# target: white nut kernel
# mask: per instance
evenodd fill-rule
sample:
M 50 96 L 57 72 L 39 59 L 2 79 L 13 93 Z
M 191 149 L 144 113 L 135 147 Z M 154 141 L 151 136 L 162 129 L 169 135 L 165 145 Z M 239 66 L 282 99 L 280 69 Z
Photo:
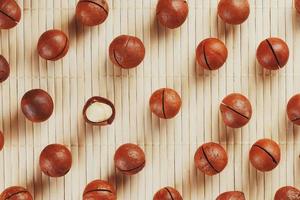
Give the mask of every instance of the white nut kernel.
M 107 120 L 112 116 L 113 112 L 112 108 L 108 105 L 104 103 L 99 102 L 95 102 L 88 106 L 88 107 L 86 110 L 86 116 L 89 121 L 96 123 L 103 122 Z

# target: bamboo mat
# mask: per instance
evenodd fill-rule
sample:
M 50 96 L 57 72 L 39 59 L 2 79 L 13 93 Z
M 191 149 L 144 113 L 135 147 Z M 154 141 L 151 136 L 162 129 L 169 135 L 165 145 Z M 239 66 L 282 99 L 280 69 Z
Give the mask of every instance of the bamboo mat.
M 182 194 L 185 200 L 213 200 L 222 192 L 229 190 L 242 190 L 248 200 L 271 200 L 279 187 L 289 185 L 300 187 L 300 128 L 292 125 L 287 119 L 285 109 L 288 99 L 300 90 L 300 15 L 296 14 L 292 0 L 251 0 L 251 13 L 249 19 L 240 26 L 225 25 L 217 16 L 217 0 L 189 0 L 190 11 L 188 19 L 181 28 L 174 30 L 167 30 L 159 26 L 155 18 L 156 0 L 109 0 L 110 10 L 108 19 L 103 25 L 92 28 L 85 28 L 75 23 L 74 14 L 77 0 L 17 0 L 23 9 L 21 22 L 17 27 L 8 31 L 2 30 L 0 34 L 1 54 L 8 58 L 11 66 L 11 77 L 0 86 L 0 127 L 5 134 L 5 148 L 0 154 L 0 189 L 14 185 L 26 186 L 37 200 L 80 200 L 85 186 L 89 181 L 101 178 L 109 181 L 117 187 L 119 200 L 151 200 L 155 192 L 161 187 L 168 185 L 176 187 Z M 113 38 L 121 34 L 135 35 L 143 40 L 146 48 L 146 56 L 142 65 L 135 69 L 129 71 L 113 66 L 108 57 L 108 47 Z M 225 128 L 219 113 L 219 104 L 223 97 L 232 92 L 240 92 L 248 96 L 253 106 L 253 116 L 249 124 L 241 129 Z M 63 143 L 72 150 L 73 164 L 71 171 L 63 178 L 51 179 L 42 174 L 38 165 L 40 151 L 49 143 Z M 287 67 L 277 72 L 264 71 L 256 62 L 255 55 L 258 44 L 268 36 L 278 36 L 287 41 L 290 49 L 290 57 Z M 41 88 L 47 90 L 55 101 L 55 110 L 51 118 L 45 123 L 33 124 L 25 119 L 20 109 L 20 101 L 24 93 L 33 88 Z M 211 177 L 205 176 L 195 169 L 193 158 L 196 149 L 202 144 L 209 141 L 220 142 L 229 153 L 229 163 L 221 174 Z M 202 39 L 213 36 L 219 38 L 226 42 L 229 53 L 227 64 L 218 71 L 210 72 L 196 67 L 195 58 L 195 48 Z M 282 156 L 279 166 L 270 173 L 262 173 L 255 170 L 248 161 L 248 153 L 251 146 L 256 140 L 265 137 L 272 138 L 280 143 Z M 136 176 L 126 177 L 115 171 L 113 161 L 114 150 L 120 145 L 128 142 L 137 143 L 145 150 L 147 163 L 143 171 Z M 174 120 L 160 120 L 150 113 L 148 102 L 151 93 L 158 88 L 167 86 L 176 89 L 182 96 L 183 103 L 181 111 Z M 37 40 L 44 31 L 54 28 L 61 29 L 70 36 L 70 50 L 65 58 L 56 62 L 47 62 L 39 57 L 36 50 Z M 115 104 L 117 112 L 113 125 L 100 128 L 85 124 L 81 113 L 85 101 L 94 94 L 110 98 Z

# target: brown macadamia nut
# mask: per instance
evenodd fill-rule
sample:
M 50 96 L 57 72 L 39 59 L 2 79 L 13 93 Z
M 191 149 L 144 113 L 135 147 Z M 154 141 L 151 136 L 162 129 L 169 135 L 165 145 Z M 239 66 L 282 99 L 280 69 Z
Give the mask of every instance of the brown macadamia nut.
M 128 69 L 136 67 L 142 62 L 145 56 L 145 48 L 143 42 L 138 38 L 133 36 L 127 35 L 121 35 L 114 39 L 111 43 L 109 47 L 109 55 L 112 62 L 113 63 L 118 66 L 125 69 Z
M 258 170 L 264 172 L 273 170 L 279 163 L 280 161 L 281 154 L 279 145 L 274 141 L 270 139 L 261 139 L 256 142 L 251 148 L 250 152 L 249 153 L 249 158 L 253 166 Z
M 1 0 L 0 3 L 0 29 L 10 29 L 16 26 L 19 22 L 21 18 L 21 10 L 19 6 L 15 0 Z
M 45 121 L 52 115 L 54 107 L 52 98 L 51 97 L 46 91 L 39 89 L 34 89 L 25 93 L 21 101 L 21 108 L 23 113 L 27 119 L 33 122 L 41 122 Z
M 67 174 L 71 168 L 72 164 L 72 155 L 69 149 L 63 145 L 59 144 L 50 144 L 43 149 L 40 155 L 39 162 L 40 167 L 43 173 L 51 177 L 61 177 Z
M 22 187 L 18 186 L 13 186 L 8 188 L 7 188 L 2 192 L 0 196 L 0 200 L 33 200 L 33 198 L 29 191 L 26 189 Z
M 290 186 L 287 186 L 283 187 L 277 190 L 276 194 L 275 195 L 274 200 L 300 200 L 300 192 L 297 188 Z
M 160 118 L 168 119 L 172 118 L 176 116 L 180 110 L 182 104 L 181 99 L 179 95 L 175 90 L 168 88 L 162 88 L 160 89 L 155 91 L 152 95 L 149 102 L 150 108 L 152 112 L 153 113 Z
M 10 72 L 10 67 L 6 59 L 1 55 L 0 56 L 0 82 L 4 82 L 9 76 Z
M 156 11 L 156 15 L 158 20 L 160 24 L 168 28 L 173 29 L 180 27 L 186 20 L 189 12 L 189 8 L 188 4 L 186 0 L 159 0 L 157 4 Z
M 246 97 L 241 94 L 237 93 L 233 93 L 225 97 L 220 105 L 220 109 L 223 121 L 224 121 L 225 125 L 226 125 L 232 128 L 240 128 L 245 125 L 250 121 L 252 114 L 252 107 L 250 102 Z
M 299 125 L 300 125 L 300 94 L 297 94 L 293 96 L 289 101 L 287 105 L 287 113 L 288 117 L 294 124 Z
M 128 143 L 128 144 L 121 145 L 116 151 L 114 156 L 114 160 L 116 168 L 123 174 L 126 175 L 133 175 L 141 171 L 144 167 L 146 162 L 145 159 L 145 155 L 143 150 L 137 145 Z
M 217 200 L 246 200 L 246 199 L 243 192 L 237 191 L 228 191 L 230 192 L 225 192 L 219 195 L 216 199 Z
M 37 48 L 39 55 L 43 58 L 47 60 L 55 61 L 60 59 L 66 55 L 68 51 L 69 47 L 69 40 L 66 34 L 63 32 L 59 30 L 48 30 L 41 35 L 38 42 Z
M 196 58 L 199 65 L 206 69 L 211 70 L 216 70 L 220 68 L 226 61 L 228 56 L 228 53 L 227 48 L 223 42 L 218 39 L 214 38 L 208 38 L 204 40 L 198 45 L 198 46 L 196 50 Z
M 210 176 L 215 175 L 221 172 L 226 166 L 228 161 L 228 157 L 226 152 L 224 148 L 220 145 L 216 143 L 210 142 L 211 143 L 206 143 L 199 147 L 195 154 L 194 159 L 196 167 L 204 173 Z
M 181 195 L 175 188 L 169 187 L 165 187 L 156 192 L 156 194 L 154 196 L 153 200 L 183 200 L 183 199 Z
M 250 6 L 248 0 L 220 0 L 218 6 L 218 14 L 221 19 L 225 22 L 229 24 L 236 25 L 241 24 L 245 21 L 246 21 L 249 16 L 250 12 Z
M 83 115 L 86 122 L 91 124 L 94 125 L 103 126 L 111 124 L 114 120 L 115 116 L 115 108 L 112 102 L 107 99 L 97 96 L 93 96 L 95 97 L 90 98 L 86 103 L 83 110 Z
M 102 23 L 106 20 L 107 17 L 109 12 L 109 8 L 108 4 L 106 0 L 80 0 L 77 5 L 76 10 L 76 16 L 78 21 L 82 24 L 88 26 L 93 26 L 98 25 Z
M 3 149 L 4 145 L 4 136 L 2 132 L 0 130 L 0 151 Z
M 257 59 L 260 64 L 260 65 L 266 69 L 273 70 L 277 70 L 283 67 L 287 64 L 289 57 L 289 49 L 287 44 L 282 39 L 278 38 L 268 38 L 263 41 L 260 44 L 257 49 L 256 55 Z
M 109 182 L 101 180 L 95 180 L 91 182 L 85 187 L 85 189 L 83 195 L 83 200 L 117 200 L 116 191 L 114 188 Z
M 295 0 L 294 3 L 295 3 L 295 7 L 298 13 L 300 13 L 300 0 Z

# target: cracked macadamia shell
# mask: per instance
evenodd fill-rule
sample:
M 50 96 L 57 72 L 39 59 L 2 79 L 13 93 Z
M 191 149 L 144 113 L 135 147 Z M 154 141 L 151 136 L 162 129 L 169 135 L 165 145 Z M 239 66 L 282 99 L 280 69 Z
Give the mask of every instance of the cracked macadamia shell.
M 226 152 L 224 148 L 220 145 L 216 143 L 210 142 L 211 143 L 206 143 L 199 147 L 195 154 L 194 159 L 195 164 L 197 168 L 207 175 L 212 176 L 217 174 L 221 172 L 226 166 L 228 161 L 228 157 Z
M 155 193 L 153 200 L 183 200 L 183 199 L 181 195 L 175 188 L 169 187 L 165 187 L 161 189 Z
M 293 123 L 297 125 L 300 125 L 300 94 L 297 94 L 290 98 L 290 99 L 287 105 L 287 113 L 289 120 Z
M 283 187 L 277 190 L 276 194 L 275 195 L 274 200 L 300 200 L 300 192 L 297 188 L 290 186 L 287 186 Z
M 10 72 L 10 67 L 6 59 L 1 54 L 0 56 L 0 82 L 4 82 L 9 76 Z
M 22 187 L 18 186 L 13 186 L 8 188 L 7 188 L 2 192 L 0 196 L 0 200 L 33 200 L 33 198 L 29 191 L 26 189 Z
M 40 167 L 43 173 L 51 177 L 61 177 L 67 174 L 71 168 L 72 164 L 72 155 L 69 149 L 63 145 L 59 144 L 50 144 L 43 149 L 40 155 L 39 162 Z
M 260 64 L 260 65 L 266 69 L 273 70 L 277 70 L 284 67 L 287 63 L 289 58 L 289 50 L 288 46 L 285 41 L 279 38 L 267 38 L 259 44 L 256 54 L 257 60 Z
M 62 58 L 67 54 L 69 47 L 69 40 L 66 34 L 63 32 L 59 30 L 48 30 L 41 35 L 38 41 L 37 49 L 40 56 L 45 59 L 48 60 L 54 61 L 58 60 Z
M 222 41 L 216 38 L 208 38 L 201 41 L 196 50 L 196 58 L 199 65 L 204 68 L 210 70 L 216 70 L 223 66 L 227 59 L 228 55 L 227 47 L 225 45 Z
M 220 110 L 223 121 L 226 125 L 232 128 L 240 128 L 246 125 L 250 120 L 252 116 L 252 107 L 250 102 L 246 97 L 241 94 L 237 93 L 233 93 L 225 97 L 220 105 Z
M 145 56 L 145 48 L 143 42 L 138 38 L 134 36 L 126 35 L 123 35 L 116 37 L 111 43 L 109 47 L 109 55 L 112 62 L 116 65 L 122 68 L 127 69 L 133 68 L 138 66 L 143 60 Z
M 168 119 L 172 118 L 176 116 L 180 110 L 182 102 L 180 97 L 178 93 L 174 90 L 169 88 L 162 88 L 157 90 L 151 95 L 149 103 L 151 111 L 158 117 L 161 118 Z
M 274 141 L 270 139 L 261 139 L 256 142 L 251 148 L 249 154 L 249 158 L 251 162 L 252 165 L 258 170 L 264 172 L 273 170 L 279 163 L 280 161 L 281 154 L 279 145 Z
M 116 168 L 123 174 L 128 175 L 133 175 L 137 173 L 143 169 L 145 165 L 145 155 L 143 150 L 137 145 L 128 143 L 128 144 L 121 145 L 116 151 L 114 156 L 114 160 Z
M 83 200 L 116 200 L 117 198 L 116 194 L 116 190 L 114 188 L 109 182 L 102 180 L 95 180 L 91 182 L 85 187 L 85 189 L 83 193 Z
M 109 100 L 105 98 L 97 96 L 94 96 L 89 99 L 85 104 L 85 105 L 83 109 L 83 115 L 86 122 L 91 124 L 94 125 L 103 126 L 111 124 L 114 120 L 115 116 L 115 108 L 113 103 Z
M 221 19 L 225 22 L 229 24 L 236 25 L 241 24 L 246 21 L 249 16 L 250 12 L 250 6 L 248 0 L 220 0 L 218 6 L 218 14 Z
M 217 200 L 246 200 L 243 192 L 237 191 L 227 191 L 229 192 L 225 192 L 219 195 L 216 199 Z
M 16 26 L 19 22 L 21 18 L 21 9 L 15 0 L 1 0 L 0 3 L 0 29 L 10 29 Z
M 186 0 L 159 0 L 157 4 L 156 11 L 156 15 L 158 20 L 160 24 L 168 28 L 172 29 L 180 27 L 186 20 L 189 12 L 189 8 L 188 3 Z
M 41 89 L 34 89 L 25 93 L 21 101 L 21 108 L 23 113 L 27 119 L 33 122 L 41 122 L 45 121 L 52 115 L 54 107 L 53 101 L 50 95 L 45 91 Z
M 76 12 L 76 17 L 79 22 L 84 25 L 89 26 L 95 26 L 100 24 L 104 22 L 108 16 L 109 11 L 109 7 L 107 1 L 105 0 L 81 0 L 77 3 Z

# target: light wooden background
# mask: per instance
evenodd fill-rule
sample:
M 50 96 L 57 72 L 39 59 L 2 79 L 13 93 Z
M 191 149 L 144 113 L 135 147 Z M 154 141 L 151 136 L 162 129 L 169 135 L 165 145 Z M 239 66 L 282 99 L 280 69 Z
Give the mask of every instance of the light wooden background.
M 36 200 L 80 200 L 86 183 L 99 178 L 108 180 L 116 186 L 119 200 L 150 200 L 159 188 L 167 185 L 174 186 L 182 193 L 185 200 L 214 200 L 219 193 L 229 190 L 242 190 L 249 200 L 271 200 L 279 187 L 289 185 L 300 187 L 300 129 L 287 120 L 285 112 L 286 103 L 291 96 L 300 91 L 300 15 L 296 14 L 292 0 L 251 0 L 251 14 L 247 22 L 240 26 L 225 25 L 217 16 L 217 0 L 189 0 L 190 9 L 189 18 L 180 29 L 166 30 L 158 25 L 155 18 L 156 0 L 109 0 L 110 10 L 108 20 L 99 27 L 87 28 L 77 25 L 74 16 L 76 0 L 17 0 L 23 9 L 21 22 L 17 27 L 8 31 L 2 30 L 0 36 L 1 54 L 8 58 L 11 66 L 11 77 L 0 86 L 0 127 L 5 134 L 5 148 L 0 154 L 0 189 L 14 185 L 26 186 L 34 195 Z M 108 47 L 113 38 L 121 34 L 131 34 L 140 37 L 144 42 L 146 49 L 146 56 L 143 64 L 137 68 L 129 71 L 114 67 L 108 59 Z M 219 113 L 219 104 L 223 97 L 232 92 L 241 92 L 249 97 L 252 103 L 254 113 L 250 123 L 242 129 L 233 130 L 224 126 Z M 73 156 L 73 165 L 71 170 L 64 178 L 50 179 L 42 174 L 38 165 L 40 151 L 49 143 L 62 143 L 71 148 Z M 255 58 L 256 48 L 260 41 L 270 36 L 278 36 L 286 40 L 290 48 L 290 57 L 287 67 L 277 72 L 264 71 L 257 63 Z M 39 124 L 33 124 L 25 119 L 20 109 L 20 100 L 25 92 L 33 88 L 41 88 L 47 90 L 52 96 L 55 102 L 55 112 L 47 122 Z M 209 141 L 219 142 L 227 149 L 229 156 L 228 166 L 222 173 L 213 177 L 205 176 L 195 169 L 193 159 L 195 150 L 202 144 Z M 195 63 L 195 48 L 202 39 L 210 36 L 217 37 L 226 42 L 229 52 L 227 64 L 218 71 L 211 72 L 198 68 Z M 251 146 L 256 140 L 265 137 L 272 138 L 280 143 L 282 155 L 280 165 L 270 173 L 257 172 L 249 163 L 248 153 Z M 113 161 L 114 150 L 120 145 L 129 142 L 138 143 L 146 152 L 147 164 L 143 171 L 136 176 L 126 177 L 115 171 Z M 81 114 L 84 102 L 93 95 L 100 95 L 109 98 L 115 103 L 117 114 L 113 125 L 101 128 L 85 125 Z M 154 90 L 167 86 L 175 89 L 181 94 L 183 102 L 182 109 L 175 119 L 167 121 L 158 119 L 150 113 L 148 103 L 149 97 Z M 39 36 L 45 31 L 54 28 L 61 29 L 70 36 L 70 50 L 65 58 L 57 62 L 48 62 L 38 57 L 36 47 Z

